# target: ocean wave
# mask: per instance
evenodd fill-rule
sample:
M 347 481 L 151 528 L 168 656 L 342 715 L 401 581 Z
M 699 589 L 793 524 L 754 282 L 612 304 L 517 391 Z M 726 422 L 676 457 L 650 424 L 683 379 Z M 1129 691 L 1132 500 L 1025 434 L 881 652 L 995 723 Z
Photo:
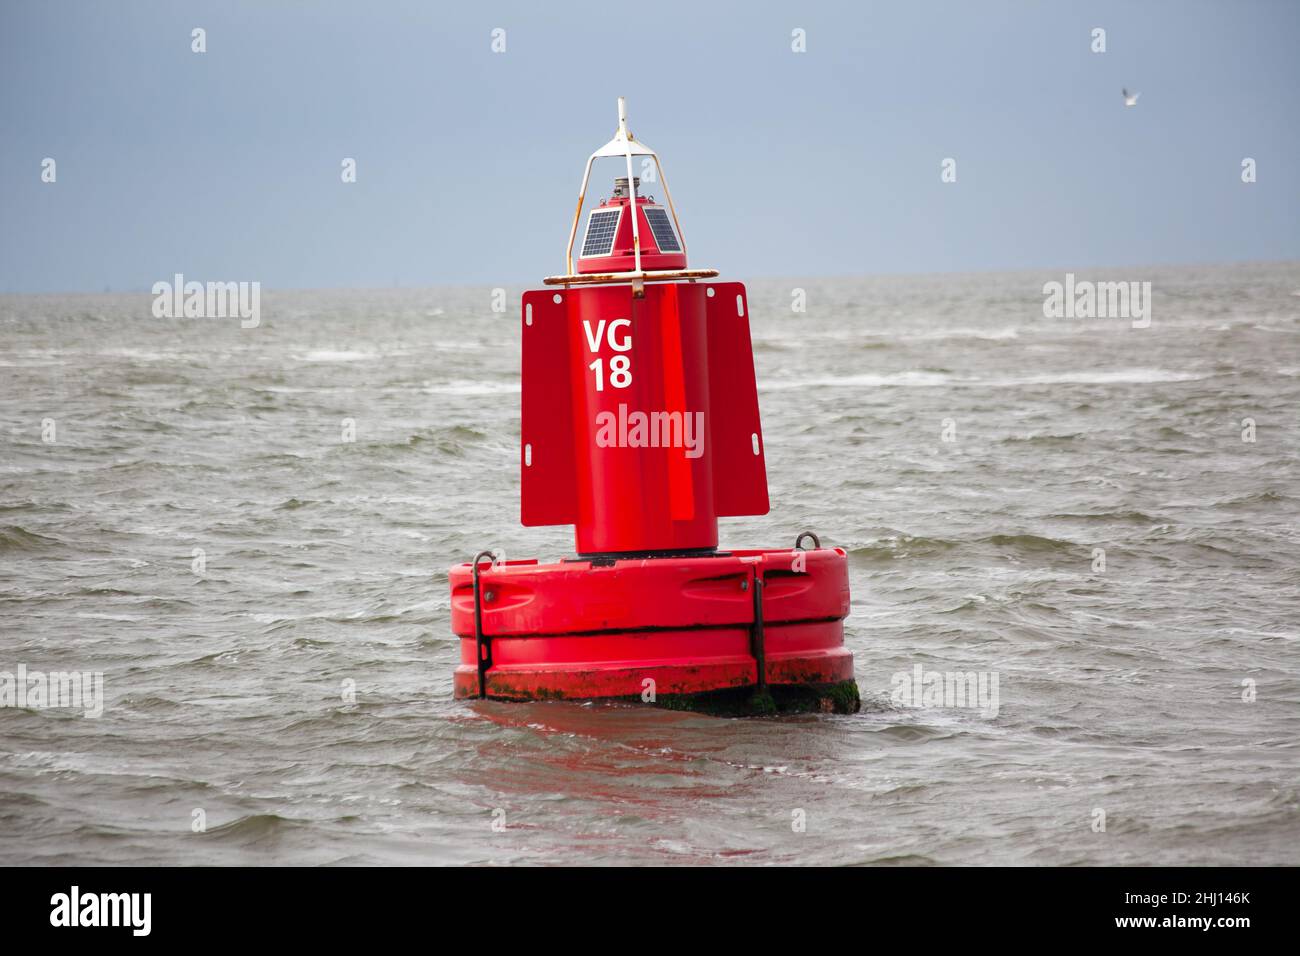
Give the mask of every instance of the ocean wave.
M 255 844 L 274 838 L 289 830 L 309 828 L 311 823 L 271 813 L 260 813 L 243 816 L 229 822 L 207 829 L 204 839 L 220 842 L 233 842 Z
M 1117 509 L 1092 512 L 1065 512 L 1049 514 L 1045 516 L 1048 520 L 1063 520 L 1089 522 L 1109 522 L 1143 524 L 1157 524 L 1161 520 L 1138 510 L 1118 508 Z
M 1010 436 L 999 440 L 999 444 L 1056 445 L 1079 440 L 1085 437 L 1081 432 L 1059 435 L 1024 435 Z
M 11 552 L 27 552 L 40 550 L 58 546 L 62 544 L 58 539 L 30 531 L 17 525 L 0 526 L 0 553 Z
M 847 553 L 851 561 L 897 560 L 901 558 L 930 556 L 949 551 L 959 546 L 959 542 L 945 539 L 897 533 L 885 536 L 872 543 L 848 548 Z
M 1078 550 L 1080 545 L 1067 540 L 1026 533 L 1017 534 L 996 534 L 976 539 L 976 543 L 991 545 L 998 548 L 1009 549 L 1027 552 L 1073 552 Z
M 1269 489 L 1264 491 L 1241 495 L 1226 497 L 1214 503 L 1213 508 L 1249 508 L 1254 512 L 1254 506 L 1263 504 L 1268 505 L 1284 502 L 1298 502 L 1299 498 Z

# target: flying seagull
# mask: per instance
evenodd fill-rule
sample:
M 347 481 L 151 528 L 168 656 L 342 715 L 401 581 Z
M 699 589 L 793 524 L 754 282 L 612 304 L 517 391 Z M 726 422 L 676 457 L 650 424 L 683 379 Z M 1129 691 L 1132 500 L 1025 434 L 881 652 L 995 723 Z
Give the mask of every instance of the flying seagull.
M 1136 93 L 1130 94 L 1126 89 L 1122 89 L 1122 95 L 1124 99 L 1124 105 L 1127 107 L 1132 107 L 1136 105 L 1140 93 Z

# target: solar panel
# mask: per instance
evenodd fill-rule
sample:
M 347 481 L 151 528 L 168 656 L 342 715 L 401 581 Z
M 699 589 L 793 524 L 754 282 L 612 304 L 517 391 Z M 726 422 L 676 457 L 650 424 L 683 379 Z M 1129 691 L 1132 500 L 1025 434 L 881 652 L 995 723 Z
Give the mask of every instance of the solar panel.
M 590 214 L 580 256 L 584 257 L 597 256 L 605 256 L 611 253 L 621 215 L 621 208 L 612 210 L 594 209 Z
M 673 253 L 682 251 L 669 218 L 667 210 L 661 207 L 647 207 L 643 210 L 650 225 L 658 248 L 661 253 Z

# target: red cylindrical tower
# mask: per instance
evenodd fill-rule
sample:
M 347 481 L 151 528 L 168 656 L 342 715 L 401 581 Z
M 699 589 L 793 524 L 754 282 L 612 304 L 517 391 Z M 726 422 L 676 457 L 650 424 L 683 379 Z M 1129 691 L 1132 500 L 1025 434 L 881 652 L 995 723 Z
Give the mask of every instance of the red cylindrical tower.
M 664 283 L 648 286 L 643 297 L 630 299 L 616 288 L 587 288 L 572 297 L 568 321 L 571 348 L 582 373 L 573 379 L 573 423 L 577 451 L 578 513 L 575 519 L 577 552 L 582 555 L 621 552 L 703 552 L 715 549 L 718 541 L 709 438 L 709 361 L 704 289 L 698 285 Z

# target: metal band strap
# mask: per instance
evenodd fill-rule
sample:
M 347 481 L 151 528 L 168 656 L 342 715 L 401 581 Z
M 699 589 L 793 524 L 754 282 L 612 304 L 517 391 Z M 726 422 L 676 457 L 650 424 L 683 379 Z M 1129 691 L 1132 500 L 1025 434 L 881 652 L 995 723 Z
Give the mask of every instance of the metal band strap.
M 473 558 L 472 572 L 474 607 L 475 642 L 478 679 L 478 697 L 482 699 L 486 698 L 486 674 L 492 663 L 490 639 L 483 633 L 482 616 L 482 601 L 479 566 L 481 559 L 486 557 L 493 565 L 497 558 L 491 551 L 482 551 Z

